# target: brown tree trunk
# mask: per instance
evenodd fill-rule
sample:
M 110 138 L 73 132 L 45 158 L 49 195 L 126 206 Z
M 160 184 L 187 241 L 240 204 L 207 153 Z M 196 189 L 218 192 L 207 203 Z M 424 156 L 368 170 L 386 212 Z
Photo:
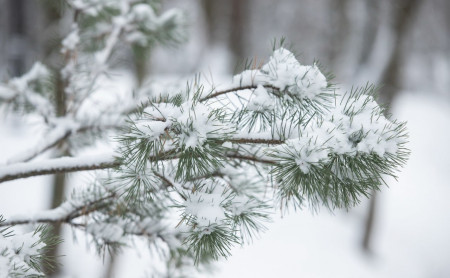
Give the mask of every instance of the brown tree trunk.
M 202 6 L 205 14 L 208 42 L 210 46 L 218 44 L 222 44 L 229 48 L 233 56 L 232 64 L 236 64 L 240 60 L 245 57 L 246 35 L 250 5 L 249 0 L 232 0 L 228 1 L 202 0 Z
M 393 100 L 398 93 L 401 87 L 401 68 L 404 56 L 402 50 L 402 46 L 407 35 L 408 31 L 414 20 L 414 16 L 420 5 L 421 0 L 399 0 L 392 2 L 392 28 L 395 38 L 391 58 L 385 70 L 382 75 L 381 83 L 384 87 L 380 92 L 380 99 L 383 104 L 390 106 Z M 362 247 L 365 251 L 371 251 L 371 244 L 374 222 L 376 218 L 376 196 L 375 191 L 373 191 L 367 216 L 365 223 Z
M 55 208 L 59 206 L 63 201 L 66 188 L 66 175 L 63 173 L 54 175 L 52 191 L 51 202 L 51 208 Z M 66 114 L 66 100 L 65 96 L 64 85 L 61 76 L 57 73 L 56 82 L 56 89 L 55 94 L 57 116 L 62 117 Z M 64 145 L 65 143 L 64 141 L 58 146 L 56 156 L 70 155 L 66 149 Z M 61 236 L 61 223 L 57 223 L 53 224 L 53 228 L 54 234 Z M 48 256 L 56 259 L 58 255 L 58 245 L 54 246 L 56 247 L 49 251 Z M 54 269 L 46 269 L 46 273 L 56 276 L 59 272 L 58 264 L 55 264 Z
M 365 226 L 362 244 L 363 250 L 368 251 L 370 251 L 370 245 L 372 237 L 373 229 L 374 224 L 375 220 L 376 200 L 377 202 L 376 191 L 374 190 L 373 189 L 369 205 L 369 209 L 367 215 L 365 223 Z
M 408 31 L 414 20 L 414 16 L 422 0 L 399 0 L 391 2 L 393 11 L 392 16 L 393 20 L 392 25 L 392 29 L 394 33 L 395 40 L 394 42 L 392 54 L 387 67 L 381 77 L 381 81 L 383 88 L 380 92 L 381 101 L 386 105 L 390 105 L 401 88 L 401 68 L 404 57 L 404 54 L 402 48 L 405 38 L 408 34 Z
M 55 79 L 55 105 L 56 115 L 63 118 L 66 114 L 66 104 L 65 84 L 59 72 L 60 69 L 57 67 L 61 64 L 59 52 L 55 57 L 54 53 L 59 50 L 60 44 L 55 45 L 50 43 L 45 39 L 42 43 L 42 55 L 48 64 L 54 67 Z M 57 0 L 55 1 L 44 1 L 41 6 L 44 15 L 45 24 L 44 28 L 53 28 L 54 25 L 59 26 L 62 18 L 61 1 Z M 63 202 L 65 194 L 67 179 L 65 174 L 56 174 L 53 178 L 53 183 L 51 197 L 51 208 L 56 208 Z M 65 145 L 64 141 L 58 145 L 54 157 L 65 156 L 70 154 Z M 60 269 L 56 263 L 54 269 L 45 269 L 45 273 L 52 277 L 58 276 Z M 57 259 L 58 253 L 58 245 L 49 251 L 48 256 Z M 61 235 L 61 224 L 53 224 L 53 230 L 56 235 Z M 60 41 L 60 34 L 55 34 L 57 37 L 55 41 Z

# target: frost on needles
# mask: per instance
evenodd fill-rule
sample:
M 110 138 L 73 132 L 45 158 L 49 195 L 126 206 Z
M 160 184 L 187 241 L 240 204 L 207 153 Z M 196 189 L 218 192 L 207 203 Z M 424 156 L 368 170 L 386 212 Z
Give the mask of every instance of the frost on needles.
M 233 77 L 228 84 L 212 86 L 198 76 L 181 88 L 162 93 L 145 88 L 120 99 L 101 111 L 89 111 L 85 107 L 98 86 L 97 78 L 108 73 L 110 61 L 117 46 L 124 42 L 132 46 L 147 47 L 156 42 L 175 42 L 179 40 L 182 15 L 174 9 L 158 16 L 153 6 L 141 1 L 108 1 L 72 0 L 70 5 L 81 13 L 79 22 L 74 23 L 68 36 L 62 42 L 62 52 L 67 59 L 61 72 L 68 101 L 66 115 L 59 117 L 51 107 L 54 73 L 39 62 L 27 74 L 0 85 L 1 105 L 41 116 L 48 131 L 45 142 L 39 142 L 30 150 L 13 158 L 9 165 L 0 166 L 0 182 L 44 174 L 101 169 L 89 185 L 78 189 L 58 208 L 0 222 L 0 277 L 15 277 L 12 271 L 25 275 L 43 275 L 35 258 L 43 260 L 45 248 L 57 240 L 48 240 L 42 227 L 32 234 L 16 235 L 9 232 L 12 225 L 62 223 L 85 232 L 100 252 L 120 249 L 132 244 L 133 240 L 143 239 L 165 261 L 165 268 L 153 272 L 169 276 L 190 274 L 193 267 L 199 269 L 220 258 L 230 256 L 231 246 L 247 243 L 261 231 L 275 209 L 304 208 L 349 208 L 382 186 L 387 176 L 394 176 L 408 158 L 406 124 L 392 120 L 375 99 L 376 88 L 370 85 L 344 92 L 331 83 L 318 64 L 301 65 L 295 55 L 281 45 L 275 49 L 267 62 L 258 67 L 250 67 Z M 85 143 L 109 139 L 107 131 L 114 132 L 118 147 L 113 154 L 46 159 L 34 159 L 46 151 L 76 135 L 86 135 Z M 101 33 L 102 41 L 95 46 L 92 38 Z

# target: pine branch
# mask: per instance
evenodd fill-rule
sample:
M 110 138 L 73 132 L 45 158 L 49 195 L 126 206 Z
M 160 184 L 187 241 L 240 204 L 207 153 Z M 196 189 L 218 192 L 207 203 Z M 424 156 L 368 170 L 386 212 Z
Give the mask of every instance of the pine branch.
M 1 167 L 0 168 L 0 183 L 8 181 L 36 176 L 60 173 L 65 173 L 81 171 L 85 171 L 115 168 L 120 166 L 123 162 L 118 161 L 108 153 L 104 155 L 73 157 L 66 157 L 33 162 L 17 163 Z M 233 153 L 224 155 L 228 158 L 243 160 L 268 164 L 275 164 L 275 161 L 260 158 L 253 156 L 247 156 Z M 172 150 L 154 157 L 149 157 L 149 161 L 155 161 L 170 160 L 180 158 L 175 155 L 174 156 Z M 258 145 L 263 142 L 257 142 Z
M 257 87 L 257 83 L 256 85 L 244 86 L 232 88 L 220 91 L 217 91 L 210 94 L 200 99 L 200 102 L 204 102 L 208 100 L 225 94 L 232 93 L 239 91 L 250 89 L 256 89 Z M 263 87 L 272 89 L 273 90 L 277 90 L 279 91 L 280 89 L 272 85 L 264 85 Z
M 57 133 L 55 137 L 54 133 L 58 132 L 54 130 L 49 132 L 44 144 L 36 144 L 36 146 L 24 152 L 19 154 L 8 160 L 8 164 L 16 163 L 27 162 L 48 150 L 58 145 L 66 139 L 72 134 L 72 130 L 70 129 L 65 131 Z
M 92 170 L 112 168 L 116 167 L 120 165 L 111 154 L 104 154 L 106 155 L 71 157 L 65 157 L 40 161 L 23 163 L 18 163 L 0 167 L 0 183 L 17 179 L 50 174 Z
M 259 144 L 278 145 L 282 144 L 285 142 L 283 140 L 273 139 L 268 139 L 250 138 L 234 138 L 230 139 L 227 139 L 223 141 L 241 144 Z
M 276 163 L 276 161 L 260 158 L 253 156 L 244 155 L 236 153 L 232 153 L 225 155 L 229 158 L 237 159 L 246 161 L 255 162 L 266 164 L 270 164 L 275 165 Z
M 149 237 L 158 249 L 162 239 L 168 244 L 171 256 L 190 257 L 196 264 L 230 255 L 231 246 L 243 243 L 255 233 L 264 229 L 261 223 L 269 217 L 265 209 L 276 205 L 302 207 L 307 202 L 313 206 L 323 205 L 329 208 L 348 207 L 356 204 L 372 190 L 378 190 L 382 184 L 384 175 L 395 176 L 395 171 L 406 162 L 408 152 L 405 148 L 407 134 L 403 124 L 386 118 L 372 96 L 374 89 L 370 86 L 344 94 L 330 92 L 333 88 L 316 64 L 309 66 L 302 65 L 291 52 L 283 48 L 275 50 L 268 63 L 234 76 L 230 85 L 205 92 L 200 79 L 188 84 L 185 91 L 155 97 L 139 105 L 140 98 L 133 96 L 118 107 L 108 107 L 108 113 L 95 118 L 81 120 L 76 117 L 78 108 L 96 91 L 97 78 L 107 72 L 109 60 L 122 38 L 131 39 L 127 32 L 142 31 L 146 14 L 153 18 L 154 10 L 149 6 L 134 5 L 127 1 L 122 5 L 110 7 L 113 12 L 103 19 L 110 27 L 93 47 L 95 60 L 77 64 L 75 43 L 67 40 L 65 46 L 72 46 L 66 66 L 65 88 L 70 100 L 67 118 L 48 117 L 49 126 L 54 127 L 46 140 L 17 160 L 28 161 L 66 140 L 72 135 L 97 128 L 82 123 L 117 126 L 113 120 L 129 116 L 128 127 L 118 138 L 118 158 L 111 154 L 96 156 L 68 157 L 8 165 L 0 167 L 0 182 L 40 175 L 113 168 L 108 174 L 56 209 L 40 213 L 31 217 L 11 219 L 0 227 L 33 223 L 64 223 L 84 230 L 91 235 L 98 249 L 115 248 L 125 244 L 128 235 Z M 169 214 L 179 208 L 181 220 L 178 225 L 172 225 Z M 74 26 L 74 36 L 86 34 Z M 276 186 L 268 188 L 268 179 Z M 83 223 L 78 218 L 89 215 Z M 273 190 L 273 194 L 264 194 L 267 189 Z
M 122 126 L 114 124 L 101 125 L 95 124 L 90 125 L 81 126 L 76 129 L 70 127 L 62 128 L 60 131 L 56 128 L 49 132 L 45 139 L 45 144 L 36 144 L 36 146 L 22 153 L 15 156 L 8 161 L 8 164 L 24 162 L 28 162 L 46 151 L 58 145 L 66 140 L 71 136 L 77 134 L 83 133 L 96 130 L 118 129 Z
M 109 200 L 117 197 L 115 193 L 111 193 L 106 196 L 89 202 L 85 204 L 74 206 L 68 202 L 66 202 L 54 209 L 49 210 L 38 213 L 38 215 L 34 217 L 10 219 L 6 221 L 0 223 L 0 227 L 5 227 L 17 225 L 32 224 L 46 224 L 63 223 L 68 224 L 72 226 L 78 227 L 82 227 L 85 225 L 76 223 L 72 221 L 82 216 L 86 216 L 107 206 Z

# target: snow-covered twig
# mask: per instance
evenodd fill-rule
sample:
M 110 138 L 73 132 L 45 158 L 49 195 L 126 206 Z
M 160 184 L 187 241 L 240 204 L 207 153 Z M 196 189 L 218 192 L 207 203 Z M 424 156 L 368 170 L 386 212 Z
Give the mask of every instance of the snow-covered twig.
M 33 110 L 46 118 L 52 115 L 52 104 L 38 89 L 38 87 L 44 87 L 45 81 L 50 78 L 51 74 L 47 67 L 40 62 L 36 62 L 29 71 L 22 76 L 14 78 L 4 85 L 0 85 L 0 103 L 14 103 L 18 107 L 25 110 Z
M 255 85 L 250 85 L 246 86 L 244 85 L 227 89 L 226 89 L 219 91 L 214 91 L 208 95 L 200 99 L 200 102 L 204 102 L 210 99 L 215 98 L 219 96 L 224 95 L 229 93 L 233 93 L 239 91 L 248 90 L 252 90 L 257 88 L 258 87 L 256 83 Z M 279 91 L 281 89 L 271 85 L 264 85 L 263 87 L 265 88 Z
M 224 141 L 241 144 L 260 144 L 275 145 L 279 145 L 284 143 L 284 141 L 283 140 L 275 139 L 271 139 L 255 138 L 251 138 L 249 135 L 249 138 L 232 138 L 224 140 Z
M 97 130 L 118 129 L 122 126 L 115 124 L 109 124 L 105 125 L 99 124 L 90 124 L 92 125 L 79 126 L 75 128 L 71 126 L 59 127 L 55 128 L 51 131 L 48 134 L 42 142 L 38 142 L 34 147 L 27 150 L 15 156 L 8 160 L 8 164 L 27 162 L 33 159 L 39 155 L 52 148 L 56 146 L 73 135 L 90 131 Z
M 88 202 L 83 204 L 73 204 L 72 202 L 68 201 L 65 202 L 58 207 L 53 209 L 40 212 L 33 215 L 24 217 L 20 216 L 15 217 L 11 218 L 6 221 L 0 223 L 0 227 L 6 227 L 15 225 L 34 224 L 65 223 L 77 227 L 84 227 L 84 225 L 78 223 L 72 222 L 79 217 L 88 215 L 93 212 L 105 207 L 107 201 L 115 197 L 116 197 L 115 193 L 110 193 L 105 196 Z
M 48 159 L 34 162 L 17 163 L 0 167 L 0 183 L 8 181 L 36 176 L 60 173 L 64 173 L 114 168 L 120 166 L 121 162 L 117 160 L 110 154 L 105 154 L 101 155 L 72 157 L 65 157 L 52 159 Z M 275 161 L 263 158 L 259 158 L 255 156 L 248 156 L 235 153 L 230 153 L 225 155 L 227 158 L 267 164 L 275 164 Z M 171 151 L 167 153 L 159 154 L 158 158 L 154 157 L 149 157 L 149 160 L 165 160 L 176 159 L 179 157 L 171 155 Z
M 63 223 L 78 228 L 85 228 L 86 224 L 74 222 L 78 217 L 87 216 L 92 213 L 108 205 L 104 202 L 116 197 L 113 195 L 109 195 L 94 201 L 76 207 L 69 203 L 64 203 L 60 206 L 54 209 L 49 210 L 40 212 L 36 214 L 31 217 L 22 217 L 20 216 L 11 218 L 8 220 L 0 223 L 0 227 L 6 227 L 18 225 L 37 224 L 44 224 Z
M 261 158 L 254 156 L 244 155 L 237 153 L 231 153 L 226 155 L 229 158 L 241 160 L 251 162 L 256 162 L 266 164 L 275 164 L 277 163 L 273 160 L 265 159 L 266 158 Z
M 120 165 L 115 159 L 111 153 L 106 154 L 90 156 L 69 157 L 65 157 L 32 162 L 18 163 L 0 167 L 0 183 L 7 181 L 34 176 L 45 175 L 50 174 L 92 170 L 112 168 Z

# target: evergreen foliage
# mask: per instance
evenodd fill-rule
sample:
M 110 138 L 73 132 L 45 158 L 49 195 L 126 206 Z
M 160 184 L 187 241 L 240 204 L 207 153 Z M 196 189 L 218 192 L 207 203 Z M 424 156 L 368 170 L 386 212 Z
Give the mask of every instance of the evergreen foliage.
M 197 76 L 181 90 L 165 93 L 142 90 L 98 113 L 81 113 L 85 104 L 96 92 L 99 77 L 107 73 L 114 53 L 125 43 L 135 51 L 142 51 L 155 43 L 178 43 L 184 39 L 183 27 L 185 23 L 182 13 L 172 10 L 158 16 L 158 3 L 153 1 L 112 1 L 72 0 L 68 4 L 74 9 L 74 21 L 70 34 L 62 41 L 62 52 L 67 61 L 61 72 L 67 101 L 67 115 L 57 118 L 49 96 L 55 87 L 51 80 L 55 73 L 38 63 L 23 77 L 12 79 L 0 87 L 0 99 L 5 106 L 41 115 L 49 134 L 46 144 L 38 144 L 32 152 L 17 157 L 14 162 L 26 163 L 63 141 L 75 141 L 74 135 L 92 134 L 85 139 L 87 145 L 106 137 L 106 131 L 115 130 L 117 146 L 114 158 L 104 158 L 101 163 L 93 162 L 93 169 L 111 168 L 97 173 L 95 180 L 86 188 L 77 190 L 58 208 L 41 213 L 34 218 L 1 220 L 0 227 L 23 224 L 61 222 L 86 232 L 101 255 L 105 250 L 116 251 L 127 246 L 133 238 L 145 238 L 149 247 L 166 260 L 166 269 L 154 271 L 166 277 L 187 275 L 192 267 L 199 269 L 220 258 L 229 256 L 232 246 L 250 242 L 255 234 L 263 231 L 272 211 L 277 208 L 348 208 L 358 204 L 361 198 L 382 187 L 386 176 L 394 176 L 408 158 L 406 124 L 395 121 L 375 102 L 376 88 L 372 85 L 344 92 L 331 83 L 331 76 L 323 74 L 318 62 L 308 66 L 301 65 L 296 56 L 281 43 L 275 44 L 273 54 L 265 64 L 259 67 L 247 67 L 226 85 L 211 88 Z M 14 264 L 13 249 L 0 246 L 0 264 L 6 265 L 11 272 L 0 272 L 4 277 L 15 277 L 14 271 L 42 275 L 39 261 L 47 262 L 44 249 L 58 242 L 40 225 L 34 234 L 34 253 L 20 264 Z M 10 228 L 2 228 L 0 244 L 11 238 L 22 239 L 11 234 Z
M 54 259 L 46 255 L 47 251 L 61 242 L 57 237 L 53 236 L 49 227 L 40 225 L 36 228 L 34 232 L 24 233 L 26 234 L 16 235 L 10 226 L 0 228 L 0 268 L 2 277 L 44 277 L 42 270 L 44 265 L 52 267 L 54 263 Z M 0 225 L 6 221 L 0 215 Z

